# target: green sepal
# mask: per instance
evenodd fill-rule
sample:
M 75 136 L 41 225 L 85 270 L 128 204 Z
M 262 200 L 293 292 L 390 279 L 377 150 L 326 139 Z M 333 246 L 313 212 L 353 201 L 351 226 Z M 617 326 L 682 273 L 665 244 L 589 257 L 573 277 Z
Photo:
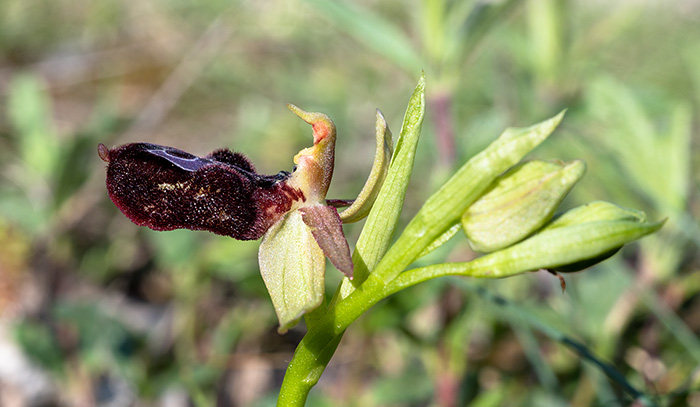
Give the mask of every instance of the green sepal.
M 309 227 L 305 224 L 299 211 L 291 211 L 270 228 L 263 237 L 259 251 L 259 265 L 262 277 L 269 293 L 279 320 L 280 325 L 278 331 L 282 334 L 295 325 L 304 314 L 316 308 L 323 302 L 324 294 L 325 255 L 317 243 Z
M 343 223 L 350 223 L 359 221 L 368 215 L 378 195 L 385 178 L 388 171 L 393 151 L 393 143 L 392 136 L 385 119 L 381 112 L 377 109 L 376 116 L 376 150 L 373 165 L 367 180 L 361 191 L 350 207 L 346 209 L 339 214 Z

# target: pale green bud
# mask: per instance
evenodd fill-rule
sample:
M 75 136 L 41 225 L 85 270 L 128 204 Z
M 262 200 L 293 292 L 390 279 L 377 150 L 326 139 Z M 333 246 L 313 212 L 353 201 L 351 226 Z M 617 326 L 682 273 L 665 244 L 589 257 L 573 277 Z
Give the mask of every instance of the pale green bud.
M 585 164 L 581 161 L 575 161 L 569 164 L 540 161 L 531 161 L 515 166 L 505 174 L 496 179 L 485 193 L 469 207 L 462 217 L 462 225 L 473 249 L 480 252 L 492 252 L 515 244 L 538 230 L 551 219 L 559 205 L 571 189 L 581 178 L 585 171 Z
M 573 208 L 561 214 L 550 222 L 547 226 L 549 230 L 561 227 L 589 222 L 611 220 L 627 220 L 641 222 L 646 222 L 646 216 L 644 212 L 637 210 L 628 208 L 624 208 L 608 202 L 602 201 L 593 201 L 593 202 Z
M 641 211 L 633 209 L 620 207 L 611 203 L 600 201 L 595 201 L 572 209 L 562 214 L 550 223 L 547 227 L 548 230 L 584 223 L 600 221 L 623 221 L 625 220 L 642 223 L 646 222 L 646 214 Z M 621 249 L 622 245 L 594 257 L 565 265 L 553 267 L 550 269 L 561 272 L 572 272 L 581 270 L 592 266 L 610 257 L 616 253 Z
M 556 116 L 527 128 L 508 128 L 493 142 L 485 149 L 473 157 L 466 163 L 435 193 L 427 201 L 406 228 L 397 243 L 404 244 L 404 239 L 411 248 L 418 248 L 413 256 L 401 256 L 406 265 L 438 247 L 457 233 L 461 218 L 468 207 L 478 200 L 498 177 L 521 160 L 527 154 L 550 136 L 563 118 L 564 111 Z M 400 152 L 400 142 L 396 149 Z
M 492 277 L 504 277 L 530 270 L 546 269 L 564 271 L 575 271 L 592 265 L 612 255 L 625 244 L 636 240 L 661 228 L 665 220 L 654 222 L 647 222 L 644 212 L 621 208 L 607 202 L 592 202 L 564 213 L 544 227 L 540 232 L 517 244 L 477 259 L 478 267 L 489 270 L 488 275 Z

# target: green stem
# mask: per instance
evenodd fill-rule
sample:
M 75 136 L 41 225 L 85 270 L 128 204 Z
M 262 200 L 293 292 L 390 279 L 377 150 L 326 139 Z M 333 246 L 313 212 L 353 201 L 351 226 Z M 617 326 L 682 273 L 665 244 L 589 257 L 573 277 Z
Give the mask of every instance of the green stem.
M 321 303 L 318 307 L 304 315 L 304 320 L 308 331 L 314 331 L 317 325 L 322 321 L 326 311 L 326 307 L 327 307 L 325 303 Z
M 315 321 L 314 330 L 309 330 L 300 343 L 287 369 L 280 392 L 277 405 L 288 407 L 303 406 L 310 391 L 316 384 L 335 351 L 346 328 L 360 316 L 385 296 L 386 286 L 371 275 L 356 291 L 330 308 L 324 318 Z
M 433 278 L 445 275 L 469 275 L 477 277 L 501 277 L 490 272 L 490 263 L 477 260 L 465 263 L 449 263 L 410 270 L 398 275 L 390 284 L 386 284 L 381 280 L 379 273 L 370 274 L 366 281 L 347 297 L 330 307 L 323 318 L 313 318 L 314 323 L 300 343 L 287 369 L 278 400 L 278 406 L 303 406 L 310 390 L 315 386 L 337 347 L 344 332 L 348 326 L 379 301 L 391 294 L 402 289 Z M 392 275 L 399 274 L 394 270 L 386 270 L 387 274 Z
M 342 338 L 342 333 L 334 337 L 330 337 L 324 332 L 318 332 L 315 334 L 307 333 L 298 346 L 293 357 L 288 366 L 281 388 L 277 403 L 278 407 L 303 407 L 311 389 L 316 385 Z
M 404 289 L 425 281 L 438 277 L 452 275 L 473 277 L 474 278 L 501 278 L 508 277 L 524 273 L 528 271 L 516 267 L 506 268 L 500 267 L 499 261 L 502 256 L 495 252 L 485 256 L 483 256 L 469 262 L 445 263 L 408 270 L 398 275 L 391 283 L 387 285 L 383 294 L 385 297 Z

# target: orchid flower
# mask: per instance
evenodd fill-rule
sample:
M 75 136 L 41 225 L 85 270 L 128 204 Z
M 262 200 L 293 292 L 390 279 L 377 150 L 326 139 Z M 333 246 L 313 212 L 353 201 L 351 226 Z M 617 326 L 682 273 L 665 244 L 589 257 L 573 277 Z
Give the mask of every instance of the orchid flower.
M 355 222 L 368 214 L 384 179 L 392 153 L 391 134 L 381 113 L 377 112 L 377 153 L 368 181 L 356 200 L 325 200 L 333 173 L 336 129 L 331 119 L 324 114 L 306 112 L 293 105 L 288 105 L 289 109 L 313 127 L 313 146 L 301 150 L 294 158 L 294 172 L 281 171 L 274 175 L 259 175 L 250 161 L 242 154 L 220 149 L 204 157 L 199 157 L 175 148 L 146 143 L 132 143 L 110 149 L 101 143 L 98 147 L 99 156 L 107 163 L 107 190 L 112 201 L 135 224 L 160 231 L 178 229 L 204 230 L 242 240 L 262 239 L 259 252 L 260 271 L 273 303 L 283 332 L 295 325 L 300 318 L 320 305 L 324 297 L 325 257 L 351 280 L 354 269 L 349 246 L 342 230 L 342 222 Z M 350 206 L 339 214 L 336 207 Z

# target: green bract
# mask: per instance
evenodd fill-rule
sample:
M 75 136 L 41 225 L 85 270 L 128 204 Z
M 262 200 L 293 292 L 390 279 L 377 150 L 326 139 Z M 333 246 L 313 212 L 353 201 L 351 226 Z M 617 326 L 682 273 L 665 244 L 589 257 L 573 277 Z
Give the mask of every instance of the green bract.
M 375 269 L 388 250 L 398 223 L 412 170 L 425 112 L 425 79 L 422 75 L 411 97 L 404 116 L 400 132 L 390 162 L 387 174 L 376 199 L 358 239 L 353 254 L 353 261 L 355 265 L 354 280 L 344 279 L 339 289 L 340 297 L 346 297 L 359 285 L 363 283 L 371 271 Z

